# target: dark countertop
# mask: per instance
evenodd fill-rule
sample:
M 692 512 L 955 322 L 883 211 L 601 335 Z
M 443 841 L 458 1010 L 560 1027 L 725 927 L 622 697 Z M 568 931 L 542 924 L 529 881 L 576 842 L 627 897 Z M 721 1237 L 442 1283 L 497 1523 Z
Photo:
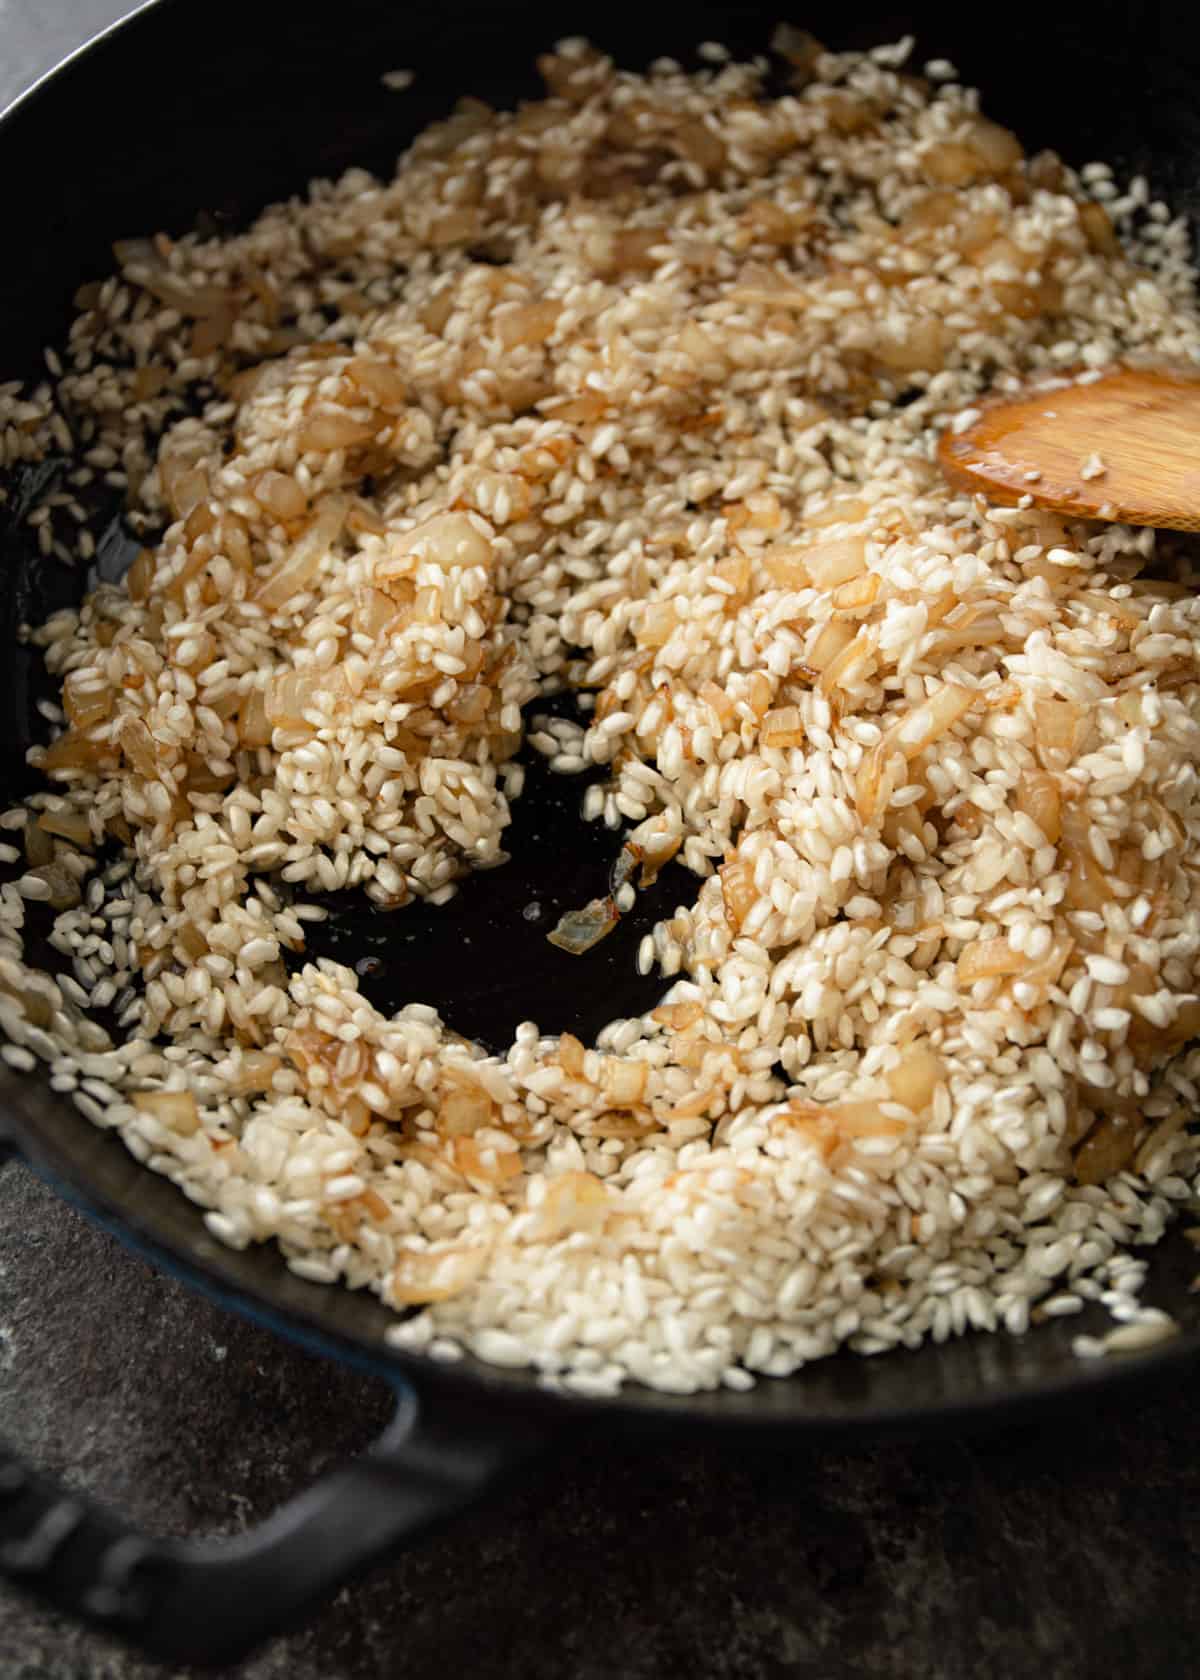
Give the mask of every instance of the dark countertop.
M 1200 1508 L 1200 1429 L 1191 1388 L 1100 1405 L 999 1434 L 833 1451 L 802 1446 L 754 1453 L 743 1444 L 618 1442 L 582 1431 L 574 1454 L 533 1468 L 516 1488 L 342 1593 L 298 1632 L 271 1643 L 242 1670 L 245 1680 L 437 1680 L 468 1671 L 481 1680 L 675 1680 L 837 1680 L 841 1675 L 918 1680 L 1079 1680 L 1113 1673 L 1134 1680 L 1194 1672 L 1200 1628 L 1195 1510 Z M 373 1437 L 389 1414 L 385 1385 L 315 1358 L 187 1293 L 78 1217 L 20 1166 L 0 1169 L 0 1438 L 164 1534 L 235 1533 Z M 148 1680 L 166 1673 L 0 1589 L 1 1680 Z M 0 105 L 79 40 L 125 9 L 120 0 L 0 0 Z

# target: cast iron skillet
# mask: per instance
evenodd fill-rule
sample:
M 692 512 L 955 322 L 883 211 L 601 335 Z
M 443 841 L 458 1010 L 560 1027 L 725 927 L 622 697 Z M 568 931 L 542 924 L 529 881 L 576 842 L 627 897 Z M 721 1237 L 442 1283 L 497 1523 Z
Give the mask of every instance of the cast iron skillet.
M 918 28 L 919 54 L 950 56 L 1031 149 L 1052 144 L 1077 164 L 1097 155 L 1139 170 L 1189 214 L 1198 209 L 1200 14 L 1143 0 L 1047 6 L 1018 0 L 982 13 L 961 5 L 857 6 L 852 29 L 835 3 L 624 7 L 573 0 L 548 17 L 458 0 L 418 9 L 358 0 L 318 9 L 277 0 L 159 0 L 76 56 L 10 111 L 0 126 L 4 263 L 0 263 L 0 379 L 35 370 L 40 346 L 62 338 L 76 286 L 110 271 L 113 237 L 188 229 L 203 212 L 219 226 L 237 226 L 264 204 L 357 162 L 386 171 L 409 136 L 466 92 L 503 104 L 538 93 L 532 60 L 562 32 L 586 33 L 631 66 L 713 39 L 758 52 L 783 11 L 836 46 L 869 45 Z M 300 1497 L 254 1533 L 230 1543 L 157 1543 L 0 1453 L 0 1571 L 169 1659 L 225 1663 L 313 1602 L 352 1570 L 459 1508 L 561 1430 L 708 1427 L 769 1431 L 781 1450 L 831 1431 L 859 1434 L 996 1416 L 1055 1399 L 1085 1406 L 1096 1389 L 1179 1373 L 1200 1349 L 1200 1327 L 1185 1244 L 1168 1242 L 1155 1257 L 1151 1297 L 1177 1314 L 1184 1333 L 1151 1356 L 1083 1366 L 1069 1352 L 1081 1319 L 1041 1327 L 1024 1338 L 978 1337 L 876 1360 L 837 1358 L 751 1391 L 675 1399 L 633 1387 L 611 1402 L 548 1395 L 529 1375 L 466 1361 L 450 1366 L 388 1350 L 382 1338 L 390 1317 L 372 1297 L 309 1285 L 287 1272 L 273 1248 L 235 1254 L 208 1237 L 197 1210 L 39 1082 L 0 1075 L 0 1137 L 99 1222 L 198 1288 L 312 1347 L 387 1377 L 399 1396 L 394 1424 L 370 1453 Z M 369 958 L 376 997 L 419 997 L 443 1007 L 452 1026 L 497 1045 L 530 1016 L 546 1030 L 594 1031 L 604 1019 L 650 1007 L 658 987 L 632 977 L 632 948 L 647 922 L 692 890 L 678 871 L 615 937 L 584 960 L 554 953 L 543 934 L 559 911 L 600 891 L 614 839 L 578 823 L 579 786 L 539 781 L 518 807 L 510 867 L 472 882 L 446 911 L 344 919 L 333 936 L 338 954 Z M 38 567 L 12 520 L 0 530 L 0 637 L 11 652 L 0 675 L 0 767 L 5 803 L 29 784 L 22 756 L 36 725 L 37 664 L 15 648 L 15 623 L 40 616 L 72 588 L 61 568 Z M 415 87 L 400 99 L 380 86 L 380 72 L 400 66 L 417 71 Z M 99 563 L 120 573 L 122 545 L 116 529 Z

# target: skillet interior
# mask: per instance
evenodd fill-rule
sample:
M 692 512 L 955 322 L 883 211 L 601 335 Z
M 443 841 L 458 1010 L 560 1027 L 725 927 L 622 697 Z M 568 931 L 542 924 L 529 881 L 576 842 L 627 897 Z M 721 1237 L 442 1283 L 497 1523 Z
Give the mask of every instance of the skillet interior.
M 533 56 L 566 30 L 589 36 L 631 66 L 708 38 L 756 52 L 783 10 L 835 46 L 867 45 L 919 28 L 920 53 L 951 57 L 1031 149 L 1050 143 L 1077 164 L 1097 155 L 1137 171 L 1194 218 L 1200 209 L 1200 114 L 1192 94 L 1200 59 L 1200 16 L 1162 6 L 1071 4 L 1052 13 L 1022 1 L 982 20 L 962 6 L 858 7 L 852 30 L 827 0 L 802 8 L 712 4 L 651 8 L 632 18 L 623 9 L 578 3 L 554 23 L 476 2 L 405 12 L 367 0 L 343 0 L 334 14 L 260 0 L 250 7 L 227 0 L 162 0 L 42 86 L 0 126 L 8 261 L 0 271 L 0 377 L 35 370 L 38 348 L 62 337 L 76 285 L 109 271 L 112 238 L 156 230 L 183 233 L 201 210 L 233 227 L 266 203 L 356 162 L 387 171 L 408 137 L 466 92 L 503 104 L 537 92 Z M 233 1254 L 207 1235 L 197 1210 L 47 1090 L 4 1071 L 0 1084 L 0 1125 L 65 1190 L 125 1236 L 240 1309 L 394 1375 L 407 1370 L 450 1396 L 489 1393 L 494 1405 L 541 1403 L 531 1376 L 466 1361 L 448 1368 L 390 1354 L 381 1343 L 390 1316 L 373 1298 L 309 1285 L 287 1272 L 273 1248 Z M 789 1381 L 681 1401 L 631 1388 L 617 1402 L 571 1402 L 571 1409 L 701 1422 L 849 1427 L 923 1423 L 1168 1370 L 1200 1350 L 1200 1310 L 1186 1291 L 1195 1255 L 1178 1237 L 1158 1253 L 1147 1297 L 1175 1312 L 1186 1332 L 1155 1355 L 1084 1367 L 1071 1358 L 1070 1341 L 1087 1319 L 1048 1325 L 1024 1338 L 980 1337 L 879 1360 L 829 1359 Z M 609 840 L 578 828 L 576 783 L 537 797 L 517 819 L 529 839 L 506 876 L 476 882 L 453 915 L 428 915 L 415 942 L 401 915 L 387 924 L 384 959 L 420 976 L 421 996 L 444 1006 L 452 1026 L 496 1041 L 530 1013 L 547 1029 L 593 1027 L 612 1015 L 647 1008 L 654 997 L 630 978 L 632 952 L 612 941 L 572 971 L 569 998 L 513 946 L 529 898 L 574 903 L 598 890 Z M 69 585 L 61 570 L 38 567 L 20 537 L 0 526 L 0 606 L 9 648 L 17 620 L 40 615 Z M 35 662 L 19 652 L 0 671 L 0 773 L 7 799 L 25 784 L 23 753 L 34 725 Z M 380 72 L 402 66 L 417 70 L 415 88 L 399 98 L 379 85 Z M 472 960 L 462 962 L 463 907 L 468 907 Z M 525 926 L 529 953 L 545 952 L 541 929 Z

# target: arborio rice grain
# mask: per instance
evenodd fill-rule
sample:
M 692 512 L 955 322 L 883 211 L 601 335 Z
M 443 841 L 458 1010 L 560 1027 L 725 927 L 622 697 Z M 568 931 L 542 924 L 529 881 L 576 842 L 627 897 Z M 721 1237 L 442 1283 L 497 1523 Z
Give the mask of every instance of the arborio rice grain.
M 931 463 L 938 431 L 991 390 L 1143 356 L 1196 361 L 1200 342 L 1185 230 L 1144 188 L 1023 153 L 939 62 L 932 83 L 903 72 L 904 48 L 837 56 L 787 35 L 795 91 L 767 100 L 759 73 L 708 47 L 697 75 L 665 63 L 639 77 L 574 41 L 543 60 L 548 101 L 503 114 L 471 101 L 416 140 L 388 185 L 358 171 L 266 213 L 240 237 L 127 242 L 116 277 L 89 289 L 52 384 L 0 387 L 0 465 L 71 449 L 77 464 L 29 517 L 45 553 L 89 559 L 88 497 L 99 483 L 124 491 L 147 545 L 126 579 L 30 631 L 63 690 L 52 743 L 32 754 L 53 787 L 9 815 L 0 1006 L 10 1068 L 48 1062 L 53 1085 L 206 1208 L 211 1230 L 234 1246 L 276 1238 L 296 1272 L 423 1307 L 392 1332 L 399 1345 L 536 1367 L 547 1383 L 608 1393 L 628 1377 L 683 1393 L 787 1373 L 844 1345 L 866 1354 L 1108 1304 L 1124 1326 L 1107 1346 L 1144 1345 L 1170 1328 L 1136 1304 L 1145 1266 L 1128 1258 L 1193 1197 L 1200 835 L 1197 607 L 1184 550 L 1146 530 L 1087 526 L 950 492 Z M 449 897 L 462 871 L 500 862 L 527 702 L 570 685 L 584 693 L 583 726 L 540 726 L 536 744 L 559 769 L 610 768 L 585 805 L 657 865 L 674 853 L 700 878 L 697 898 L 658 926 L 639 957 L 675 983 L 650 1016 L 611 1023 L 594 1047 L 524 1025 L 505 1056 L 486 1056 L 417 1002 L 386 1019 L 330 961 L 284 968 L 320 907 L 292 896 L 357 886 L 381 907 Z M 35 974 L 22 958 L 26 902 L 50 904 L 63 978 Z M 115 1009 L 120 1042 L 88 1016 Z

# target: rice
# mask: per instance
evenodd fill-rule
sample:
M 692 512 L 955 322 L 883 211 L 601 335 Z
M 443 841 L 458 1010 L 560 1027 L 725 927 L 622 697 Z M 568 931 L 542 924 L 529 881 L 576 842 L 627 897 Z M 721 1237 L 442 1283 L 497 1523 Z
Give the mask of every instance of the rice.
M 1197 606 L 1184 540 L 988 504 L 948 489 L 933 466 L 937 436 L 994 388 L 1134 357 L 1200 360 L 1200 332 L 1184 224 L 1099 165 L 1077 174 L 986 120 L 941 60 L 921 80 L 902 72 L 906 45 L 840 56 L 784 31 L 795 91 L 766 99 L 760 72 L 707 42 L 696 75 L 665 62 L 634 76 L 577 40 L 541 60 L 550 99 L 506 114 L 470 102 L 418 138 L 386 185 L 356 170 L 227 238 L 123 242 L 116 276 L 89 288 L 50 382 L 0 387 L 0 467 L 73 448 L 72 493 L 27 515 L 46 553 L 87 561 L 98 538 L 79 502 L 101 481 L 121 490 L 146 546 L 126 579 L 28 631 L 63 690 L 54 740 L 31 754 L 48 788 L 0 820 L 23 845 L 0 892 L 0 1020 L 10 1069 L 47 1063 L 53 1085 L 203 1207 L 212 1233 L 234 1247 L 274 1239 L 298 1276 L 372 1289 L 398 1310 L 397 1346 L 534 1368 L 547 1386 L 605 1395 L 629 1379 L 680 1394 L 785 1375 L 844 1346 L 867 1355 L 1108 1305 L 1119 1327 L 1079 1353 L 1148 1346 L 1170 1330 L 1136 1303 L 1144 1275 L 1125 1250 L 1157 1241 L 1195 1184 L 1200 844 Z M 382 908 L 447 901 L 464 872 L 500 864 L 523 743 L 565 774 L 607 766 L 584 803 L 651 872 L 678 855 L 699 888 L 642 942 L 637 967 L 673 981 L 659 1008 L 609 1025 L 592 1047 L 524 1023 L 505 1055 L 487 1055 L 418 1001 L 384 1017 L 332 961 L 286 966 L 323 908 L 291 897 L 357 889 Z M 25 960 L 26 903 L 50 906 L 61 980 Z M 567 687 L 583 694 L 578 722 L 529 710 Z

